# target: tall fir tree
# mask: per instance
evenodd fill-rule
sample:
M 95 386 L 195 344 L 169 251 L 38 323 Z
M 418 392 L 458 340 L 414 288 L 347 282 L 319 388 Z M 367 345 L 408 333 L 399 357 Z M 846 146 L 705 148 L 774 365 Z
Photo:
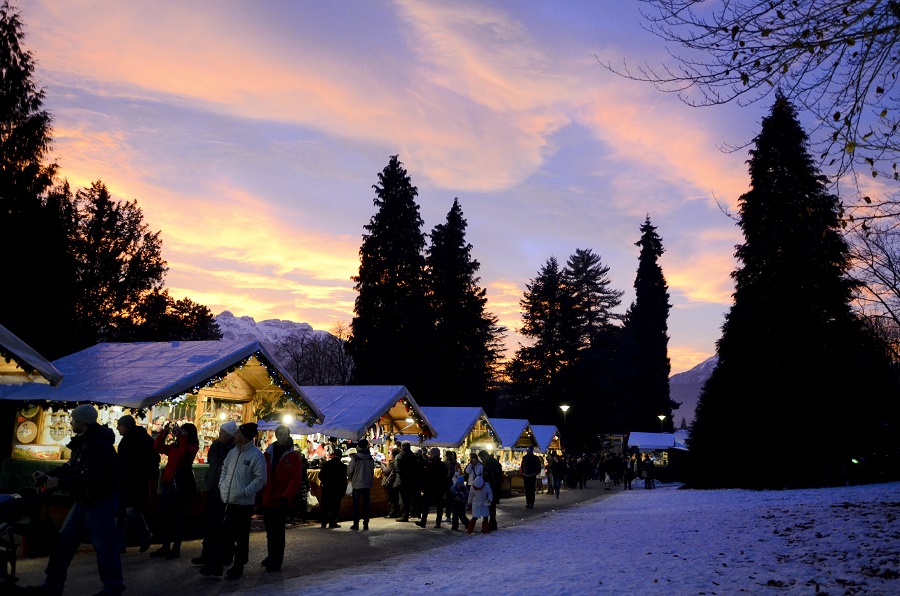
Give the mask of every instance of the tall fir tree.
M 52 141 L 51 115 L 43 108 L 44 92 L 34 80 L 35 63 L 31 54 L 23 48 L 24 28 L 18 13 L 6 2 L 0 5 L 0 251 L 14 266 L 7 278 L 18 281 L 0 292 L 0 322 L 47 357 L 54 358 L 67 354 L 69 349 L 61 339 L 69 336 L 73 314 L 70 307 L 71 301 L 66 289 L 71 285 L 74 275 L 73 261 L 68 252 L 70 206 L 65 203 L 65 198 L 53 194 L 52 187 L 58 166 L 49 160 Z
M 521 413 L 530 412 L 528 418 L 549 420 L 555 419 L 558 406 L 570 398 L 564 382 L 565 370 L 575 362 L 579 347 L 577 326 L 573 324 L 576 318 L 571 289 L 555 257 L 550 257 L 528 285 L 521 302 L 523 324 L 519 332 L 532 342 L 528 345 L 520 345 L 513 359 L 506 368 L 513 392 L 519 400 Z
M 417 190 L 396 154 L 379 175 L 379 183 L 374 186 L 376 212 L 367 225 L 360 251 L 360 273 L 353 278 L 358 295 L 355 301 L 355 315 L 351 323 L 352 334 L 348 345 L 355 364 L 353 384 L 376 384 L 405 385 L 413 395 L 422 398 L 430 391 L 434 368 L 433 345 L 434 328 L 426 294 L 423 222 L 416 202 Z
M 590 249 L 576 249 L 567 262 L 564 273 L 571 291 L 581 347 L 589 347 L 609 327 L 616 318 L 612 310 L 620 305 L 623 292 L 610 287 L 611 281 L 608 276 L 610 267 L 602 264 L 601 257 Z
M 807 148 L 808 139 L 791 104 L 779 93 L 749 154 L 750 190 L 740 198 L 740 224 L 745 241 L 735 249 L 739 265 L 732 275 L 735 282 L 734 300 L 717 343 L 718 364 L 702 390 L 690 441 L 689 483 L 701 487 L 798 487 L 845 483 L 862 471 L 854 461 L 872 464 L 889 449 L 897 450 L 897 380 L 882 348 L 869 336 L 851 310 L 852 283 L 846 274 L 849 266 L 848 248 L 840 232 L 839 200 L 825 189 L 826 180 L 817 170 Z
M 670 308 L 668 288 L 659 260 L 665 250 L 660 238 L 648 215 L 640 229 L 641 238 L 634 244 L 640 248 L 638 267 L 634 283 L 635 299 L 625 316 L 625 328 L 633 362 L 631 369 L 634 375 L 631 385 L 631 400 L 627 417 L 631 430 L 652 432 L 660 428 L 660 415 L 665 416 L 664 427 L 669 431 L 673 430 L 672 411 L 680 405 L 670 399 L 669 376 L 671 369 L 668 353 L 668 317 Z
M 430 393 L 421 399 L 429 405 L 450 406 L 477 403 L 484 406 L 488 393 L 495 384 L 498 363 L 502 353 L 502 340 L 505 330 L 497 324 L 497 317 L 486 311 L 486 289 L 479 287 L 480 278 L 476 276 L 481 264 L 471 256 L 472 246 L 465 240 L 467 224 L 458 200 L 455 199 L 444 224 L 436 225 L 431 234 L 431 242 L 426 255 L 426 266 L 431 306 L 435 321 L 435 380 Z

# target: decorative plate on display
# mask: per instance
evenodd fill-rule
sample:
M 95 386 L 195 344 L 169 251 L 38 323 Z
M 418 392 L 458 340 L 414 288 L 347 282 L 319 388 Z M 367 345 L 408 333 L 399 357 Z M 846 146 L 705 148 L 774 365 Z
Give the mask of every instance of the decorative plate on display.
M 39 406 L 35 405 L 31 406 L 20 411 L 21 415 L 26 418 L 31 418 L 35 416 L 39 411 Z
M 19 442 L 25 444 L 32 442 L 37 436 L 37 425 L 31 421 L 26 421 L 19 424 L 16 430 L 16 437 Z

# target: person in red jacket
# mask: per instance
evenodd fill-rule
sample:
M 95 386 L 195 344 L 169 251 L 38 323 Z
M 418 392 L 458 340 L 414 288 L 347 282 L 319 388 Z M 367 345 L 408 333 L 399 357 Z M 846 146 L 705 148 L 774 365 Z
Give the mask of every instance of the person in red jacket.
M 160 483 L 160 498 L 157 518 L 158 532 L 162 547 L 150 553 L 150 557 L 163 557 L 167 559 L 174 559 L 180 557 L 184 517 L 187 507 L 197 491 L 192 466 L 199 449 L 198 433 L 195 424 L 187 423 L 173 428 L 171 433 L 177 438 L 174 444 L 166 444 L 166 438 L 170 431 L 170 425 L 166 424 L 155 440 L 154 447 L 161 454 L 166 455 L 168 459 L 163 471 Z
M 285 526 L 287 515 L 294 497 L 300 489 L 306 472 L 301 455 L 296 451 L 287 426 L 281 425 L 275 429 L 276 441 L 266 449 L 265 454 L 267 469 L 267 480 L 262 492 L 262 504 L 267 543 L 267 557 L 261 562 L 268 572 L 280 572 L 283 561 L 285 546 Z

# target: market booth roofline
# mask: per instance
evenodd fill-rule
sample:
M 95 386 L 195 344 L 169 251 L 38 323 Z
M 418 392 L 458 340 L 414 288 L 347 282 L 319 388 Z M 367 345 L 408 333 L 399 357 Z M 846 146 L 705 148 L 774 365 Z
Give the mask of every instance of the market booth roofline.
M 491 418 L 491 422 L 500 440 L 501 449 L 516 450 L 523 450 L 529 446 L 538 447 L 538 444 L 531 429 L 528 420 L 522 419 Z
M 195 393 L 207 387 L 222 383 L 232 373 L 249 387 L 259 391 L 277 383 L 277 393 L 292 394 L 302 403 L 293 402 L 300 407 L 307 406 L 310 421 L 322 422 L 323 415 L 320 409 L 273 359 L 259 342 L 218 340 L 214 341 L 115 343 L 101 343 L 58 360 L 54 363 L 65 379 L 56 387 L 41 385 L 25 385 L 20 388 L 0 388 L 0 399 L 33 402 L 84 403 L 88 402 L 141 410 L 183 394 Z M 253 356 L 260 366 L 244 368 Z
M 423 406 L 420 410 L 431 420 L 436 421 L 440 438 L 426 440 L 423 444 L 428 447 L 451 448 L 460 448 L 469 438 L 473 443 L 484 438 L 495 444 L 499 444 L 495 430 L 481 407 L 431 407 Z M 482 434 L 488 437 L 471 436 L 473 431 L 482 430 Z
M 35 383 L 56 386 L 63 380 L 63 375 L 54 365 L 5 327 L 0 324 L 0 384 L 12 384 Z
M 371 438 L 378 440 L 388 435 L 392 437 L 405 432 L 418 435 L 426 439 L 437 436 L 437 432 L 405 386 L 303 386 L 303 392 L 315 402 L 324 414 L 325 422 L 313 425 L 308 432 L 356 442 L 372 430 Z
M 561 443 L 557 427 L 553 425 L 531 425 L 531 429 L 534 437 L 537 443 L 536 449 L 542 453 L 546 453 L 552 449 L 561 449 Z

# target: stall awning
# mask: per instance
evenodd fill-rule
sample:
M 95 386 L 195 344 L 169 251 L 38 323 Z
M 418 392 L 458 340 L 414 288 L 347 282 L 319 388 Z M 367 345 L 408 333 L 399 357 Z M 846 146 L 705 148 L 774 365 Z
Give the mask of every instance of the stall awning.
M 42 385 L 0 386 L 0 399 L 35 402 L 44 401 L 73 403 L 80 402 L 115 405 L 135 409 L 144 409 L 162 401 L 202 388 L 228 373 L 242 374 L 241 366 L 254 355 L 273 377 L 265 382 L 277 381 L 281 389 L 303 402 L 319 422 L 323 419 L 321 410 L 274 360 L 259 342 L 219 340 L 215 341 L 114 343 L 101 343 L 53 362 L 64 378 L 57 387 Z
M 554 437 L 558 435 L 558 430 L 556 426 L 552 425 L 532 425 L 531 428 L 535 439 L 537 443 L 537 449 L 544 454 L 551 446 Z
M 484 419 L 489 431 L 496 433 L 482 408 L 478 407 L 424 407 L 420 409 L 436 427 L 439 438 L 426 440 L 422 445 L 429 447 L 459 448 L 480 419 Z
M 63 374 L 51 363 L 18 337 L 0 324 L 0 384 L 6 384 L 17 385 L 25 383 L 38 383 L 56 386 L 63 380 Z
M 507 449 L 524 448 L 530 446 L 537 447 L 538 445 L 532 433 L 528 420 L 522 419 L 513 419 L 491 418 L 490 421 L 500 441 L 500 449 Z
M 667 433 L 631 432 L 628 438 L 628 448 L 635 447 L 643 451 L 664 450 L 672 449 L 687 450 L 685 442 L 687 435 L 685 431 L 680 431 L 675 434 Z
M 314 425 L 308 432 L 354 441 L 365 436 L 369 428 L 376 424 L 385 415 L 402 420 L 414 413 L 412 426 L 425 426 L 418 431 L 425 432 L 436 438 L 437 432 L 404 386 L 304 386 L 303 390 L 321 409 L 325 417 L 324 423 Z M 393 434 L 400 429 L 386 429 Z M 406 412 L 406 407 L 410 407 L 410 412 Z

